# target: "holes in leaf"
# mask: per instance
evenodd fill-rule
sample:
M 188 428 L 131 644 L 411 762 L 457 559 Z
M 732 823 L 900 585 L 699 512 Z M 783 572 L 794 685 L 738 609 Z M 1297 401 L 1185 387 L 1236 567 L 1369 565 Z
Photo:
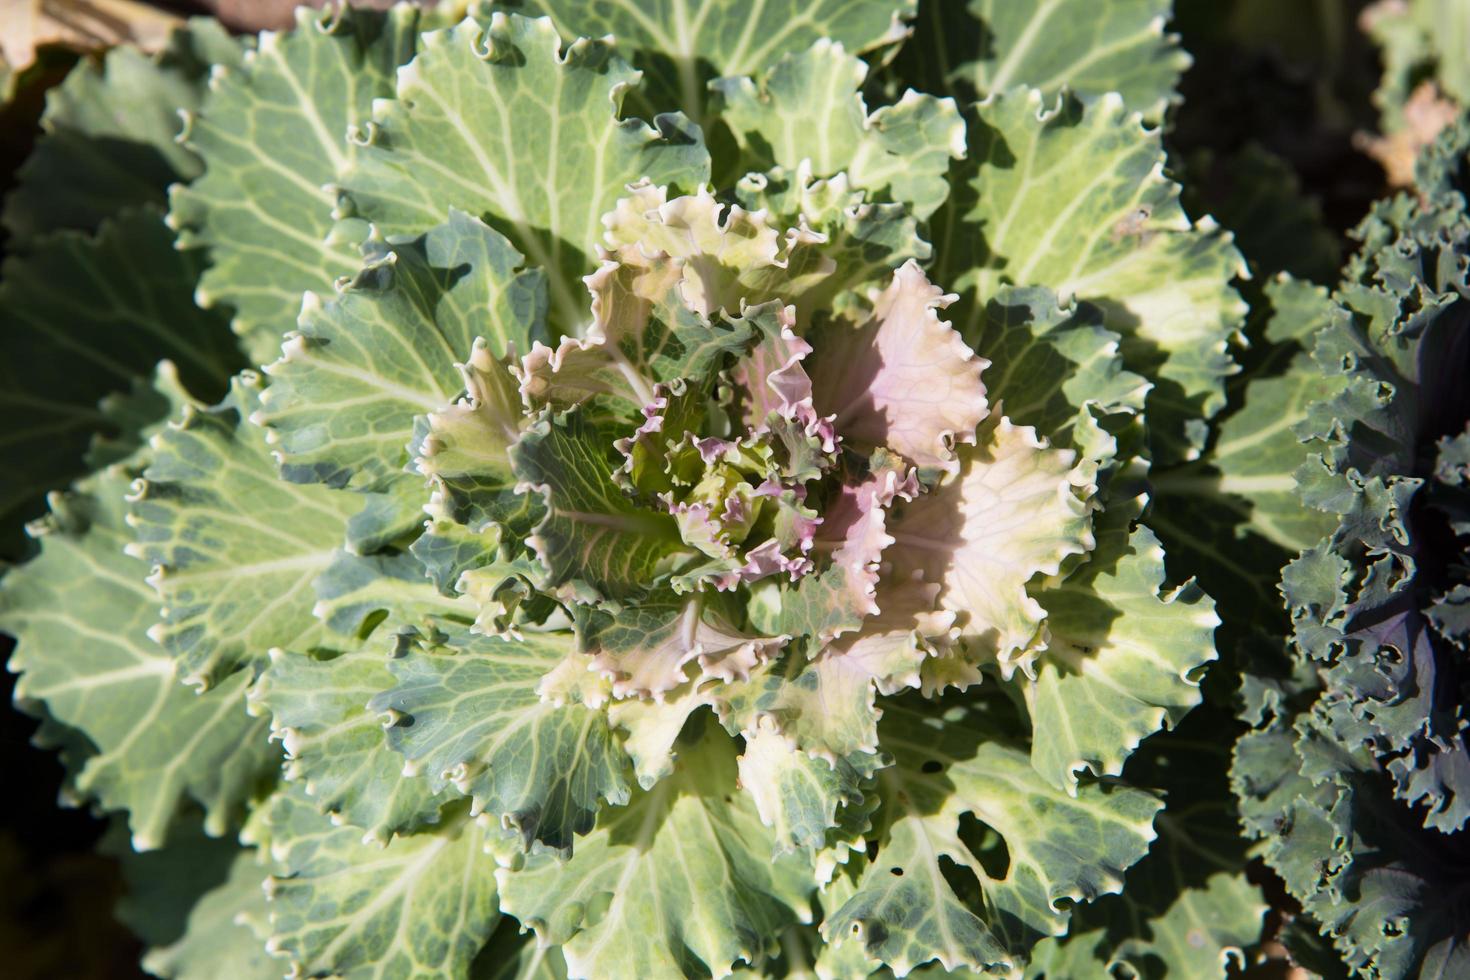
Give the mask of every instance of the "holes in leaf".
M 1004 838 L 993 829 L 969 813 L 961 814 L 959 822 L 959 838 L 978 861 L 987 876 L 993 880 L 1004 880 L 1010 869 L 1010 856 Z
M 879 845 L 876 839 L 871 839 L 866 842 L 866 854 L 869 861 L 875 861 L 879 852 Z
M 921 772 L 928 774 L 939 774 L 944 768 L 942 764 L 936 760 L 931 759 L 923 763 L 921 767 Z
M 891 875 L 898 877 L 902 877 L 904 874 L 903 868 L 895 866 L 889 869 Z
M 968 905 L 975 907 L 982 903 L 982 888 L 976 873 L 970 868 L 957 863 L 947 855 L 941 855 L 938 861 L 941 873 L 948 884 L 958 898 Z

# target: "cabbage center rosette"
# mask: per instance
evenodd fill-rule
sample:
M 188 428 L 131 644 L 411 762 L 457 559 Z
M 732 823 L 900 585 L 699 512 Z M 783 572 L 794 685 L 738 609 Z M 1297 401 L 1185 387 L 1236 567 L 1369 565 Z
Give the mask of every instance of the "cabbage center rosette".
M 496 605 L 480 626 L 513 631 L 507 594 L 550 593 L 573 610 L 579 652 L 541 685 L 546 699 L 652 701 L 657 722 L 630 704 L 611 704 L 645 783 L 658 776 L 643 763 L 669 752 L 641 751 L 640 726 L 655 726 L 671 742 L 682 716 L 710 705 L 732 732 L 775 731 L 808 754 L 867 773 L 878 765 L 875 696 L 920 687 L 927 694 L 977 683 L 986 664 L 1008 678 L 1045 648 L 1044 612 L 1025 587 L 1091 547 L 1092 468 L 990 409 L 982 376 L 988 365 L 939 314 L 953 300 L 910 258 L 875 287 L 848 289 L 826 236 L 800 217 L 792 229 L 776 229 L 765 211 L 722 205 L 707 191 L 670 199 L 666 189 L 643 182 L 608 214 L 599 270 L 587 278 L 593 316 L 586 332 L 497 362 L 480 351 L 466 371 L 468 400 L 430 419 L 419 469 L 440 480 L 440 507 L 453 503 L 455 480 L 444 480 L 447 447 L 494 443 L 514 474 L 515 519 L 493 518 L 503 542 L 528 541 L 528 555 L 466 574 L 459 587 Z

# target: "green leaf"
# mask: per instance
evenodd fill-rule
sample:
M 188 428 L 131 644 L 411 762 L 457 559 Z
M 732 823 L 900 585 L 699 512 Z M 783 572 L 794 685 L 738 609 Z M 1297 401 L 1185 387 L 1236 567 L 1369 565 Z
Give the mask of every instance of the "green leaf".
M 1272 314 L 1252 341 L 1260 353 L 1250 369 L 1230 386 L 1230 404 L 1201 460 L 1154 473 L 1155 504 L 1149 520 L 1164 539 L 1172 556 L 1189 561 L 1210 593 L 1218 598 L 1223 609 L 1253 620 L 1282 615 L 1277 582 L 1280 567 L 1294 554 L 1314 544 L 1335 525 L 1337 519 L 1310 506 L 1297 487 L 1296 474 L 1310 452 L 1297 431 L 1307 419 L 1308 407 L 1343 389 L 1343 375 L 1318 368 L 1309 350 L 1311 336 L 1328 322 L 1331 305 L 1324 289 L 1281 276 L 1265 286 Z
M 504 910 L 535 930 L 541 942 L 561 945 L 572 978 L 726 975 L 737 960 L 758 964 L 771 953 L 780 930 L 808 915 L 806 899 L 813 886 L 810 867 L 792 855 L 773 859 L 771 839 L 748 799 L 736 791 L 735 743 L 713 724 L 684 746 L 674 774 L 644 792 L 635 792 L 627 806 L 602 811 L 596 829 L 579 843 L 573 857 L 563 864 L 548 854 L 530 856 L 522 868 L 497 871 Z
M 367 229 L 336 218 L 337 199 L 331 189 L 359 152 L 347 138 L 348 129 L 368 122 L 372 100 L 392 94 L 395 69 L 414 55 L 418 14 L 416 7 L 404 4 L 384 13 L 350 8 L 328 15 L 299 8 L 294 32 L 267 33 L 239 69 L 220 68 L 200 112 L 188 116 L 183 143 L 204 161 L 204 175 L 172 190 L 170 224 L 178 230 L 181 249 L 209 248 L 210 265 L 197 294 L 202 305 L 224 304 L 234 308 L 234 326 L 256 364 L 275 359 L 280 339 L 294 324 L 305 291 L 326 289 L 336 278 L 354 273 L 360 264 L 356 246 Z
M 378 103 L 371 125 L 354 144 L 354 160 L 344 183 L 361 213 L 390 236 L 418 235 L 440 222 L 451 205 L 484 218 L 548 276 L 551 322 L 556 331 L 573 331 L 587 320 L 587 301 L 580 277 L 593 271 L 593 249 L 602 239 L 601 218 L 639 177 L 691 189 L 709 179 L 709 161 L 698 130 L 680 117 L 659 117 L 659 131 L 636 119 L 618 120 L 620 105 L 637 75 L 602 41 L 580 41 L 564 49 L 549 21 L 496 14 L 487 29 L 469 20 L 450 30 L 424 34 L 422 53 L 399 74 L 396 99 Z
M 766 211 L 768 224 L 793 228 L 804 222 L 826 239 L 815 252 L 832 260 L 832 269 L 813 283 L 778 283 L 774 293 L 797 306 L 798 321 L 809 320 L 816 311 L 847 311 L 856 306 L 865 315 L 869 309 L 867 294 L 871 288 L 881 288 L 910 257 L 925 262 L 933 253 L 928 243 L 918 235 L 918 221 L 908 207 L 900 204 L 867 202 L 865 194 L 853 190 L 845 172 L 826 179 L 813 179 L 809 166 L 799 165 L 794 171 L 776 167 L 765 173 L 748 173 L 736 183 L 735 195 L 747 212 Z
M 173 238 L 154 208 L 127 209 L 104 221 L 95 237 L 66 230 L 48 236 L 29 253 L 6 261 L 0 291 L 0 409 L 8 428 L 0 440 L 0 459 L 9 475 L 0 489 L 0 520 L 4 523 L 6 551 L 14 553 L 13 530 L 18 518 L 37 516 L 41 494 L 80 476 L 82 457 L 95 433 L 115 434 L 117 426 L 98 405 L 105 396 L 128 392 L 133 384 L 150 379 L 160 358 L 171 358 L 192 395 L 209 401 L 219 397 L 243 360 L 224 317 L 195 307 L 191 296 L 202 262 L 173 248 Z
M 476 604 L 466 597 L 441 591 L 430 581 L 423 565 L 410 553 L 386 552 L 363 556 L 338 551 L 327 568 L 312 583 L 317 599 L 312 613 L 334 632 L 358 641 L 366 640 L 386 618 L 391 626 L 415 625 L 432 617 L 467 623 L 476 617 Z
M 418 441 L 417 469 L 430 479 L 435 491 L 426 510 L 436 526 L 449 519 L 476 535 L 494 528 L 505 538 L 522 541 L 545 515 L 538 497 L 519 491 L 508 451 L 520 435 L 524 421 L 520 384 L 510 358 L 493 358 L 481 340 L 476 341 L 466 362 L 459 366 L 467 393 L 464 398 L 427 417 L 426 430 Z
M 398 838 L 385 847 L 364 844 L 355 828 L 336 827 L 296 790 L 286 790 L 271 799 L 268 822 L 274 874 L 268 881 L 271 937 L 268 948 L 288 958 L 295 970 L 306 975 L 403 980 L 419 977 L 465 978 L 476 954 L 498 922 L 493 858 L 484 851 L 488 833 L 469 818 L 465 805 L 446 812 L 444 821 L 433 830 Z
M 1085 303 L 1062 305 L 1049 289 L 1003 286 L 986 301 L 983 318 L 971 321 L 971 333 L 964 338 L 973 349 L 991 361 L 983 376 L 989 399 L 1004 406 L 1007 418 L 1047 434 L 1055 444 L 1087 453 L 1086 417 L 1094 407 L 1105 413 L 1142 414 L 1150 384 L 1144 377 L 1123 368 L 1118 335 L 1101 327 L 1102 311 Z
M 778 166 L 792 170 L 807 160 L 815 176 L 826 177 L 845 171 L 853 187 L 866 191 L 869 199 L 907 203 L 919 219 L 928 218 L 949 194 L 948 172 L 951 158 L 958 159 L 965 154 L 965 125 L 953 100 L 908 91 L 898 103 L 869 112 L 860 90 L 869 70 L 864 62 L 829 40 L 818 40 L 810 49 L 785 56 L 757 78 L 721 78 L 710 85 L 718 95 L 714 107 L 733 131 L 744 153 L 743 170 L 762 171 Z
M 1038 661 L 1036 678 L 1023 683 L 1033 728 L 1031 756 L 1036 769 L 1048 780 L 1073 792 L 1077 787 L 1076 773 L 1085 768 L 1100 776 L 1118 776 L 1128 755 L 1146 737 L 1162 727 L 1173 727 L 1200 701 L 1199 678 L 1206 664 L 1217 658 L 1212 635 L 1220 622 L 1210 598 L 1193 582 L 1165 590 L 1164 552 L 1154 534 L 1144 527 L 1129 531 L 1126 518 L 1099 529 L 1097 546 L 1087 562 L 1059 584 L 1038 592 L 1037 597 L 1047 612 L 1048 644 Z
M 1246 272 L 1244 260 L 1209 218 L 1193 223 L 1179 205 L 1179 187 L 1161 174 L 1165 159 L 1157 130 L 1149 130 L 1110 93 L 1088 106 L 1066 94 L 1052 105 L 1035 89 L 997 93 L 976 107 L 969 123 L 970 147 L 964 185 L 935 217 L 936 280 L 964 295 L 953 322 L 965 337 L 973 336 L 987 300 L 1004 284 L 1048 286 L 1066 301 L 1076 298 L 1103 310 L 1103 326 L 1120 335 L 1125 366 L 1155 383 L 1146 403 L 1156 459 L 1196 456 L 1206 432 L 1199 417 L 1213 415 L 1224 403 L 1224 378 L 1235 370 L 1226 347 L 1241 325 L 1246 307 L 1229 283 Z
M 543 700 L 538 691 L 539 680 L 575 649 L 571 634 L 528 634 L 520 641 L 454 631 L 441 644 L 414 651 L 388 664 L 397 684 L 371 699 L 372 712 L 390 712 L 394 721 L 387 729 L 387 742 L 408 761 L 406 769 L 416 773 L 436 791 L 451 783 L 472 799 L 475 813 L 485 812 L 519 834 L 526 847 L 537 841 L 563 854 L 571 852 L 574 835 L 588 833 L 603 800 L 618 806 L 628 799 L 624 757 L 602 713 L 577 704 L 559 705 Z
M 1246 965 L 1246 951 L 1262 936 L 1265 897 L 1245 876 L 1251 848 L 1240 834 L 1238 813 L 1228 793 L 1229 741 L 1220 737 L 1237 727 L 1226 713 L 1209 705 L 1193 711 L 1178 730 L 1151 737 L 1129 762 L 1128 778 L 1162 792 L 1169 805 L 1156 821 L 1159 837 L 1146 857 L 1127 872 L 1122 891 L 1075 910 L 1067 937 L 1043 940 L 1037 947 L 1026 977 L 1064 978 L 1103 975 L 1109 970 L 1133 978 L 1156 977 L 1224 980 Z
M 325 661 L 276 649 L 250 696 L 251 704 L 270 714 L 273 735 L 282 742 L 287 754 L 286 779 L 299 780 L 318 809 L 364 832 L 364 842 L 384 844 L 395 834 L 410 832 L 438 820 L 440 808 L 457 794 L 435 790 L 426 780 L 403 777 L 403 759 L 385 739 L 380 713 L 369 709 L 369 700 L 395 683 L 385 652 L 349 652 Z
M 43 543 L 40 557 L 6 574 L 0 594 L 0 627 L 18 640 L 9 668 L 22 674 L 15 691 L 19 705 L 44 702 L 50 716 L 85 733 L 91 750 L 76 780 L 75 791 L 109 809 L 127 809 L 135 848 L 160 848 L 183 799 L 192 798 L 205 806 L 207 830 L 217 837 L 234 825 L 259 784 L 277 767 L 279 753 L 267 740 L 267 723 L 245 715 L 246 674 L 232 677 L 201 695 L 178 682 L 172 658 L 148 637 L 159 608 L 156 595 L 146 583 L 147 565 L 123 553 L 132 535 L 125 522 L 125 495 L 135 470 L 118 465 L 80 482 L 72 493 L 51 496 L 52 515 L 34 526 Z
M 254 850 L 242 850 L 232 862 L 227 880 L 200 896 L 189 916 L 186 931 L 176 942 L 149 950 L 142 960 L 143 968 L 153 975 L 168 980 L 209 980 L 226 974 L 233 980 L 275 980 L 281 976 L 284 964 L 266 952 L 267 910 L 265 886 L 266 872 Z
M 3 220 L 12 248 L 29 249 L 46 233 L 63 228 L 92 232 L 107 218 L 135 206 L 166 207 L 168 185 L 195 178 L 202 168 L 197 156 L 178 143 L 182 113 L 195 111 L 203 99 L 210 66 L 216 63 L 237 67 L 245 49 L 216 21 L 197 18 L 172 34 L 165 48 L 150 57 L 129 44 L 112 47 L 100 61 L 83 58 L 47 96 L 47 108 L 41 119 L 42 135 L 16 174 L 16 187 L 6 199 Z
M 744 749 L 738 761 L 739 784 L 751 795 L 763 823 L 772 830 L 778 854 L 801 848 L 817 850 L 825 845 L 830 831 L 838 826 L 840 811 L 847 807 L 860 807 L 863 799 L 857 771 L 844 763 L 833 763 L 810 755 L 793 746 L 770 724 L 763 724 L 754 731 L 743 733 Z
M 1049 99 L 1065 88 L 1087 98 L 1118 92 L 1126 108 L 1158 123 L 1168 105 L 1178 100 L 1174 87 L 1192 59 L 1178 45 L 1176 36 L 1165 33 L 1165 24 L 1171 15 L 1171 0 L 1044 0 L 1026 5 L 1003 0 L 971 0 L 967 5 L 970 32 L 986 39 L 979 57 L 959 65 L 950 77 L 973 87 L 977 96 L 1006 91 L 1018 84 L 1041 90 Z M 967 38 L 956 11 L 940 10 L 934 16 L 954 18 L 945 30 Z M 978 48 L 973 45 L 962 57 L 970 57 Z
M 793 650 L 780 659 L 766 663 L 746 680 L 726 684 L 713 694 L 722 721 L 731 732 L 753 737 L 768 723 L 795 747 L 821 760 L 830 767 L 849 767 L 865 778 L 885 762 L 879 751 L 878 720 L 882 712 L 876 708 L 875 678 L 862 658 L 836 654 L 809 660 L 801 650 Z
M 151 579 L 164 605 L 161 622 L 150 633 L 177 661 L 184 681 L 208 688 L 243 666 L 260 667 L 271 647 L 311 650 L 321 639 L 322 624 L 313 616 L 312 581 L 330 565 L 359 499 L 318 486 L 290 484 L 279 479 L 262 431 L 245 420 L 259 401 L 258 380 L 248 374 L 235 381 L 230 396 L 213 409 L 185 409 L 182 418 L 153 438 L 153 459 L 133 494 L 129 520 L 137 534 L 128 552 L 155 565 Z
M 857 942 L 900 975 L 934 958 L 946 968 L 1005 974 L 1021 965 L 1036 940 L 1066 932 L 1069 906 L 1120 890 L 1124 870 L 1141 858 L 1156 835 L 1152 823 L 1162 804 L 1149 793 L 1117 785 L 1086 785 L 1073 797 L 1038 777 L 1025 752 L 990 734 L 1003 722 L 985 719 L 984 710 L 909 700 L 885 703 L 881 745 L 894 756 L 894 765 L 879 772 L 877 785 L 883 801 L 873 818 L 875 850 L 853 896 L 822 924 L 828 942 Z M 953 886 L 941 858 L 957 869 Z M 1003 845 L 1005 865 L 990 856 Z M 990 830 L 978 837 L 971 818 Z
M 582 584 L 608 599 L 624 599 L 645 593 L 664 575 L 695 554 L 682 540 L 673 517 L 641 506 L 625 497 L 613 479 L 612 440 L 600 429 L 585 420 L 579 408 L 563 414 L 547 414 L 537 421 L 510 451 L 516 475 L 545 498 L 547 515 L 531 539 L 531 545 L 549 574 L 548 585 Z
M 676 106 L 698 121 L 705 101 L 704 84 L 710 76 L 752 75 L 789 53 L 801 52 L 819 40 L 828 39 L 858 53 L 903 40 L 905 20 L 912 17 L 918 0 L 770 0 L 753 6 L 740 0 L 655 0 L 651 3 L 623 0 L 592 6 L 575 0 L 526 0 L 525 7 L 549 15 L 564 38 L 613 36 L 621 50 L 633 54 L 635 64 L 650 79 L 648 100 L 663 108 Z
M 370 243 L 367 266 L 345 288 L 324 302 L 311 293 L 301 314 L 299 332 L 287 335 L 283 357 L 265 369 L 273 382 L 263 394 L 256 422 L 269 427 L 286 479 L 379 491 L 396 482 L 422 484 L 405 470 L 416 416 L 446 409 L 463 388 L 456 361 L 469 355 L 477 336 L 486 338 L 495 352 L 526 351 L 534 339 L 544 339 L 544 276 L 538 271 L 519 272 L 521 256 L 498 234 L 473 217 L 451 210 L 448 219 L 411 244 Z

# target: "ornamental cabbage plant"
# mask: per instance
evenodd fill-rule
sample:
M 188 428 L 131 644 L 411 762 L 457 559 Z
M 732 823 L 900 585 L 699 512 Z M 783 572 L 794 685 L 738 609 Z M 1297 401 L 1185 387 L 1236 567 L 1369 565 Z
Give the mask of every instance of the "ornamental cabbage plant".
M 4 505 L 28 524 L 33 555 L 0 582 L 0 625 L 16 638 L 17 698 L 68 767 L 67 798 L 110 814 L 135 893 L 119 911 L 150 946 L 143 965 L 158 976 L 549 977 L 1083 975 L 1162 962 L 1176 976 L 1219 976 L 1259 934 L 1262 903 L 1233 858 L 1214 863 L 1205 882 L 1169 873 L 1220 820 L 1197 814 L 1157 745 L 1197 702 L 1219 618 L 1198 585 L 1171 579 L 1147 516 L 1151 468 L 1197 460 L 1224 399 L 1247 269 L 1228 232 L 1183 210 L 1158 133 L 1185 65 L 1159 2 L 934 5 L 892 2 L 582 4 L 543 0 L 509 9 L 299 12 L 295 29 L 239 41 L 198 22 L 152 57 L 123 47 L 77 69 L 50 98 L 37 151 L 4 210 L 13 245 L 0 291 L 11 469 L 31 478 Z M 1122 937 L 1099 920 L 1145 922 Z

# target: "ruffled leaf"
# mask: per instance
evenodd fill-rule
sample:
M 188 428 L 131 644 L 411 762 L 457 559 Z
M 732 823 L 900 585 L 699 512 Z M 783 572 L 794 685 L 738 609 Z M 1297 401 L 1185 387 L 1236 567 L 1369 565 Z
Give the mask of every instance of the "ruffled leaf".
M 0 294 L 0 408 L 9 429 L 1 458 L 9 476 L 0 492 L 0 518 L 6 526 L 4 545 L 8 554 L 17 555 L 18 519 L 38 516 L 42 494 L 82 474 L 82 458 L 95 434 L 117 435 L 119 428 L 98 403 L 128 392 L 134 384 L 148 381 L 161 357 L 172 360 L 183 383 L 196 398 L 212 401 L 225 393 L 229 377 L 245 363 L 224 316 L 197 308 L 190 297 L 204 264 L 198 256 L 179 253 L 157 210 L 128 208 L 103 222 L 95 237 L 64 229 L 46 237 L 29 252 L 6 260 Z
M 835 416 L 832 424 L 847 443 L 893 449 L 923 471 L 942 470 L 952 474 L 959 468 L 954 449 L 957 444 L 975 444 L 975 428 L 987 415 L 986 387 L 979 377 L 990 362 L 977 356 L 937 313 L 953 299 L 931 283 L 912 259 L 897 270 L 888 286 L 875 297 L 872 317 L 855 328 L 838 323 L 816 332 L 811 342 L 822 352 L 814 361 L 812 385 L 819 414 Z
M 356 160 L 344 183 L 362 214 L 389 235 L 418 235 L 442 221 L 446 205 L 482 216 L 547 276 L 552 326 L 559 331 L 576 331 L 586 320 L 580 278 L 591 270 L 591 250 L 601 237 L 601 219 L 629 184 L 642 178 L 692 189 L 708 179 L 709 160 L 698 129 L 679 116 L 659 116 L 656 130 L 638 119 L 618 119 L 623 97 L 638 77 L 603 41 L 581 40 L 563 47 L 551 22 L 495 13 L 486 28 L 469 19 L 453 29 L 423 35 L 423 52 L 399 73 L 396 98 L 380 102 L 356 146 Z
M 742 148 L 744 170 L 763 171 L 776 166 L 793 169 L 807 160 L 815 176 L 827 177 L 844 171 L 853 187 L 866 191 L 870 200 L 887 200 L 907 204 L 920 219 L 929 217 L 949 194 L 948 172 L 950 161 L 965 154 L 965 127 L 954 101 L 908 90 L 897 103 L 868 113 L 861 89 L 868 72 L 867 64 L 827 37 L 803 52 L 786 55 L 757 78 L 721 78 L 710 86 L 718 95 L 714 108 L 734 132 Z
M 235 675 L 200 695 L 178 681 L 172 657 L 148 637 L 157 617 L 158 599 L 145 580 L 147 565 L 123 553 L 132 535 L 125 522 L 125 495 L 135 470 L 119 464 L 85 480 L 72 493 L 52 495 L 52 515 L 35 526 L 43 546 L 39 558 L 6 574 L 0 594 L 0 628 L 16 637 L 17 647 L 8 667 L 21 674 L 15 695 L 22 706 L 44 702 L 49 717 L 81 730 L 90 744 L 85 763 L 76 777 L 75 792 L 109 809 L 127 809 L 134 847 L 144 850 L 162 846 L 184 799 L 194 799 L 204 806 L 208 831 L 219 836 L 238 820 L 260 781 L 277 767 L 280 752 L 267 741 L 267 723 L 245 716 L 246 674 Z
M 455 632 L 440 643 L 426 643 L 387 665 L 397 683 L 370 700 L 371 711 L 392 713 L 386 740 L 407 762 L 406 768 L 437 792 L 450 783 L 472 799 L 475 813 L 485 812 L 518 834 L 527 846 L 537 841 L 565 855 L 572 850 L 574 835 L 588 833 L 603 800 L 619 806 L 629 798 L 622 753 L 602 713 L 577 704 L 558 705 L 541 699 L 537 682 L 574 650 L 571 635 L 543 633 L 512 640 Z
M 957 48 L 957 66 L 950 71 L 949 79 L 984 96 L 1021 83 L 1039 89 L 1049 97 L 1066 88 L 1087 98 L 1117 91 L 1127 107 L 1155 124 L 1178 98 L 1175 90 L 1179 77 L 1193 60 L 1164 28 L 1172 12 L 1168 0 L 1115 0 L 1101 4 L 1080 0 L 1056 0 L 1046 4 L 1018 5 L 996 0 L 970 0 L 961 11 L 960 3 L 937 8 L 931 21 L 920 25 L 921 40 Z M 978 36 L 986 38 L 983 47 L 971 40 Z
M 385 738 L 380 713 L 368 709 L 369 700 L 395 683 L 385 654 L 377 651 L 345 653 L 327 661 L 278 650 L 272 652 L 270 664 L 249 695 L 252 707 L 270 716 L 272 730 L 287 752 L 286 778 L 303 781 L 307 794 L 320 811 L 362 831 L 365 843 L 385 844 L 395 834 L 403 834 L 437 821 L 440 808 L 457 794 L 433 789 L 428 780 L 403 778 L 403 757 L 393 750 Z
M 531 545 L 548 573 L 548 586 L 555 587 L 581 582 L 604 598 L 619 599 L 642 595 L 663 575 L 689 559 L 694 551 L 682 541 L 674 518 L 628 500 L 614 482 L 609 440 L 603 431 L 585 420 L 578 409 L 562 415 L 548 415 L 536 422 L 510 451 L 516 476 L 545 499 L 547 515 L 531 539 Z
M 1143 738 L 1163 727 L 1172 727 L 1200 701 L 1199 675 L 1216 655 L 1212 634 L 1220 622 L 1210 599 L 1192 582 L 1165 590 L 1164 554 L 1154 534 L 1144 527 L 1128 532 L 1126 525 L 1105 528 L 1088 562 L 1058 585 L 1036 596 L 1047 613 L 1048 647 L 1037 663 L 1036 679 L 1025 684 L 1033 728 L 1032 759 L 1037 771 L 1054 783 L 1076 791 L 1076 773 L 1085 767 L 1100 776 L 1120 775 L 1125 759 Z
M 84 58 L 49 94 L 36 147 L 16 173 L 17 186 L 6 199 L 3 220 L 12 249 L 32 247 L 41 235 L 63 228 L 94 232 L 105 220 L 133 207 L 165 208 L 168 185 L 195 178 L 202 168 L 198 157 L 177 142 L 183 113 L 195 112 L 205 95 L 207 75 L 215 63 L 237 68 L 246 47 L 216 21 L 198 18 L 175 30 L 164 48 L 151 56 L 128 44 L 110 48 L 99 62 Z
M 1224 378 L 1235 370 L 1226 348 L 1240 326 L 1247 308 L 1230 284 L 1234 277 L 1248 275 L 1242 257 L 1208 217 L 1194 223 L 1179 206 L 1179 187 L 1162 176 L 1164 158 L 1157 131 L 1146 129 L 1115 95 L 1105 95 L 1089 106 L 1066 94 L 1052 105 L 1034 88 L 994 94 L 974 108 L 966 187 L 935 217 L 935 237 L 959 243 L 941 253 L 932 275 L 952 289 L 970 296 L 958 312 L 955 326 L 968 338 L 983 312 L 982 304 L 1004 284 L 1047 286 L 1069 302 L 1073 297 L 1101 308 L 1105 327 L 1120 335 L 1125 366 L 1155 382 L 1147 405 L 1156 458 L 1174 460 L 1196 456 L 1206 433 L 1198 417 L 1213 415 L 1224 403 Z
M 900 515 L 888 525 L 894 542 L 883 553 L 898 578 L 914 576 L 940 586 L 939 605 L 955 613 L 966 655 L 982 662 L 995 662 L 1007 678 L 1018 666 L 1029 674 L 1038 649 L 1045 646 L 1044 609 L 1025 589 L 1034 577 L 1057 574 L 1066 556 L 1086 553 L 1094 546 L 1088 497 L 1093 489 L 1071 451 L 1052 449 L 1031 429 L 998 417 L 981 428 L 977 446 L 960 449 L 960 471 L 937 488 L 902 506 Z
M 1123 871 L 1144 855 L 1155 836 L 1152 823 L 1162 804 L 1150 794 L 1119 786 L 1087 786 L 1075 798 L 1039 779 L 1024 752 L 986 734 L 993 724 L 976 711 L 955 707 L 941 714 L 924 702 L 886 705 L 882 743 L 896 763 L 880 773 L 878 786 L 884 800 L 874 817 L 875 854 L 861 875 L 855 893 L 822 924 L 828 942 L 856 942 L 901 975 L 934 958 L 950 970 L 962 968 L 1002 975 L 1015 971 L 1039 938 L 1066 932 L 1069 905 L 1120 890 Z M 971 816 L 997 835 L 1009 857 L 1005 870 L 989 870 L 987 851 L 996 848 L 995 838 L 979 838 L 963 827 Z M 949 861 L 974 883 L 957 891 L 944 872 Z
M 129 521 L 137 533 L 129 553 L 155 566 L 150 580 L 163 603 L 161 622 L 150 633 L 177 661 L 184 681 L 208 688 L 243 666 L 258 669 L 273 646 L 308 651 L 320 641 L 322 625 L 313 615 L 312 581 L 330 565 L 358 500 L 319 486 L 290 484 L 279 479 L 262 431 L 245 420 L 258 403 L 258 381 L 248 374 L 235 381 L 230 396 L 214 409 L 191 409 L 152 440 L 153 459 L 132 494 Z
M 266 368 L 273 384 L 264 392 L 255 421 L 268 427 L 286 479 L 366 490 L 386 490 L 396 483 L 421 484 L 405 472 L 416 416 L 446 410 L 464 385 L 455 363 L 469 355 L 477 338 L 484 338 L 492 354 L 523 351 L 544 334 L 544 278 L 539 271 L 520 271 L 521 257 L 498 233 L 463 213 L 451 212 L 448 220 L 413 242 L 401 244 L 370 243 L 366 267 L 338 294 L 325 301 L 309 295 L 299 321 L 300 330 L 287 336 L 282 358 Z
M 591 612 L 582 631 L 581 646 L 593 655 L 592 667 L 613 679 L 614 696 L 661 696 L 686 681 L 686 664 L 696 664 L 700 676 L 728 680 L 747 677 L 756 666 L 778 653 L 788 637 L 749 635 L 732 626 L 716 603 L 701 595 L 682 597 L 670 595 L 651 597 L 633 606 L 609 614 Z
M 771 839 L 748 799 L 736 791 L 735 745 L 712 724 L 686 744 L 673 774 L 646 792 L 636 792 L 626 807 L 603 811 L 597 829 L 579 843 L 573 858 L 562 864 L 549 855 L 529 856 L 522 868 L 498 871 L 503 909 L 537 932 L 540 942 L 561 945 L 570 977 L 679 976 L 697 970 L 725 976 L 738 959 L 755 965 L 774 952 L 774 940 L 783 927 L 809 915 L 806 899 L 813 886 L 809 868 L 792 854 L 773 860 Z
M 205 164 L 205 174 L 189 185 L 177 185 L 171 193 L 170 224 L 180 232 L 180 248 L 208 248 L 211 262 L 196 295 L 203 306 L 224 304 L 234 309 L 234 324 L 255 363 L 265 363 L 277 357 L 280 338 L 294 322 L 304 292 L 326 289 L 336 278 L 354 273 L 360 263 L 356 247 L 367 229 L 356 223 L 339 221 L 332 187 L 359 152 L 346 138 L 349 128 L 366 122 L 373 100 L 391 94 L 395 69 L 414 56 L 419 13 L 413 6 L 400 5 L 387 12 L 347 9 L 325 16 L 304 8 L 297 12 L 296 30 L 280 34 L 265 33 L 239 69 L 218 69 L 202 109 L 189 117 L 182 140 Z
M 288 959 L 295 971 L 308 975 L 468 977 L 469 965 L 498 922 L 493 859 L 485 850 L 487 832 L 470 820 L 463 805 L 431 831 L 399 838 L 384 847 L 361 843 L 359 830 L 334 826 L 300 791 L 287 789 L 271 798 L 267 819 L 273 875 L 267 882 L 270 910 L 270 950 Z

